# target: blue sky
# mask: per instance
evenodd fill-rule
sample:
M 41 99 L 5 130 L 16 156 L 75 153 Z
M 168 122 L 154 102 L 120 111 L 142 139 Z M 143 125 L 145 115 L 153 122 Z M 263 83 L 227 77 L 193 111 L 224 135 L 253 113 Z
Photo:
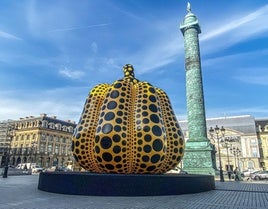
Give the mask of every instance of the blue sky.
M 179 25 L 186 14 L 187 0 L 85 0 L 75 1 L 68 0 L 56 1 L 52 0 L 42 1 L 20 1 L 0 0 L 0 120 L 13 119 L 32 115 L 37 116 L 41 113 L 58 116 L 58 118 L 78 121 L 87 95 L 91 88 L 100 83 L 110 83 L 123 77 L 122 68 L 127 63 L 134 65 L 136 77 L 140 80 L 144 80 L 166 91 L 169 96 L 179 121 L 187 118 L 186 109 L 184 55 L 183 37 L 179 29 Z M 268 67 L 268 2 L 247 0 L 227 1 L 190 0 L 193 13 L 198 17 L 201 27 L 200 42 L 206 113 L 207 117 L 231 116 L 248 114 L 260 118 L 268 118 Z

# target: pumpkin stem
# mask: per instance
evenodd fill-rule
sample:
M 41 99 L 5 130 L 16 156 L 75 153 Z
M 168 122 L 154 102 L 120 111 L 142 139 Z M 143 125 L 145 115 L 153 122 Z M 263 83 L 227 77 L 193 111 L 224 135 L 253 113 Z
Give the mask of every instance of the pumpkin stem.
M 134 69 L 132 65 L 130 64 L 126 64 L 123 68 L 125 78 L 126 77 L 134 78 L 135 77 L 134 73 Z

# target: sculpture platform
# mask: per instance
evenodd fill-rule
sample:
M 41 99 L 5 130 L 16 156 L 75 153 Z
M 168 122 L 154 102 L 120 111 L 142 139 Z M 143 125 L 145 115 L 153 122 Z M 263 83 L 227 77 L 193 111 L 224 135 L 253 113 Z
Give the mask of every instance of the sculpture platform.
M 144 196 L 167 195 L 175 195 L 204 192 L 215 189 L 215 185 L 214 176 L 208 175 L 175 174 L 144 175 L 130 174 L 102 174 L 83 172 L 41 172 L 39 178 L 38 189 L 43 191 L 57 193 L 75 195 L 102 196 Z

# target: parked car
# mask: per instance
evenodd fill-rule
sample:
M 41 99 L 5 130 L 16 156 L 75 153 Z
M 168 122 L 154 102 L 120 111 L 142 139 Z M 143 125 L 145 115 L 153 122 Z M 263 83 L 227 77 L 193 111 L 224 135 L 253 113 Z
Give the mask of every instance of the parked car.
M 63 166 L 59 166 L 61 167 L 57 167 L 55 171 L 64 172 L 72 171 L 67 167 Z
M 258 171 L 256 172 L 251 174 L 251 178 L 255 180 L 259 180 L 268 179 L 268 171 L 266 170 L 262 171 Z
M 32 168 L 32 173 L 39 173 L 43 171 L 43 168 L 37 165 L 33 167 Z
M 252 173 L 254 173 L 258 171 L 258 170 L 251 169 L 247 169 L 247 170 L 242 171 L 243 177 L 250 177 Z

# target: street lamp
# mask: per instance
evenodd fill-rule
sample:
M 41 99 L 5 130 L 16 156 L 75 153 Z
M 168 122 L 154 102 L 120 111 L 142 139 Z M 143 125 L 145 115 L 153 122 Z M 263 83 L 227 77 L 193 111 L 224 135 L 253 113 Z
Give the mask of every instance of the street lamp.
M 235 163 L 235 167 L 238 167 L 240 169 L 239 157 L 238 156 L 240 155 L 241 151 L 238 147 L 233 147 L 230 149 L 234 156 Z
M 36 153 L 37 142 L 36 141 L 32 141 L 31 144 L 30 157 L 30 168 L 31 170 L 32 163 L 33 159 L 32 161 L 32 157 L 34 150 Z
M 236 140 L 232 137 L 224 137 L 224 139 L 220 141 L 224 144 L 225 149 L 226 147 L 227 157 L 227 161 L 228 165 L 227 166 L 227 170 L 230 171 L 231 169 L 230 163 L 229 148 L 231 152 L 232 148 L 232 143 L 230 147 L 230 143 L 236 142 L 234 141 Z
M 9 177 L 8 176 L 8 167 L 10 155 L 11 145 L 13 138 L 15 134 L 15 132 L 14 134 L 15 129 L 14 125 L 12 125 L 8 126 L 6 137 L 6 140 L 9 139 L 9 143 L 7 147 L 7 151 L 5 153 L 5 163 L 4 172 L 2 177 L 5 178 Z
M 220 177 L 220 181 L 223 182 L 224 182 L 224 179 L 222 167 L 221 155 L 220 146 L 220 138 L 225 138 L 224 137 L 225 133 L 225 130 L 223 126 L 222 125 L 221 130 L 216 124 L 216 126 L 213 130 L 212 126 L 209 131 L 210 133 L 211 138 L 214 139 L 214 134 L 213 134 L 215 131 L 216 135 L 217 143 L 219 155 L 219 161 Z M 221 133 L 221 137 L 220 136 Z

